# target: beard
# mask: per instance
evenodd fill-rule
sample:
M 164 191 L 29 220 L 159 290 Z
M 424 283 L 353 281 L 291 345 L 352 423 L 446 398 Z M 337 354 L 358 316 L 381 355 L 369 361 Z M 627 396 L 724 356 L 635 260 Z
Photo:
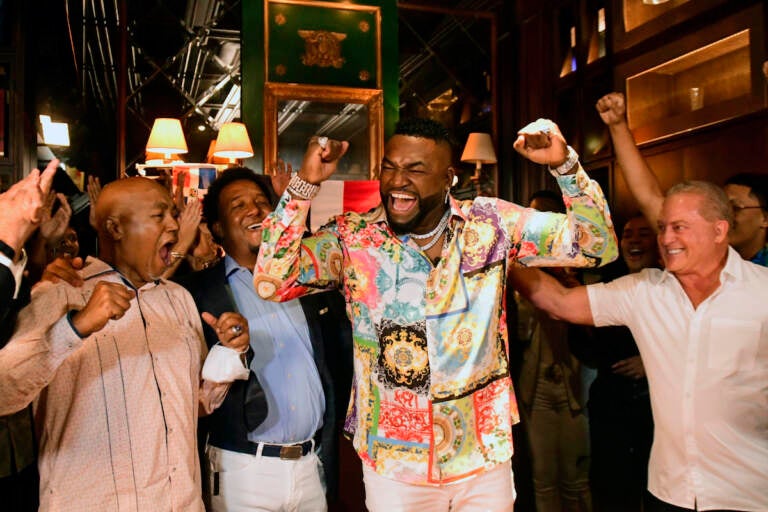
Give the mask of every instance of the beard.
M 394 220 L 390 214 L 389 207 L 389 200 L 382 198 L 384 204 L 388 222 L 390 227 L 396 234 L 400 235 L 413 232 L 413 229 L 419 226 L 430 213 L 436 210 L 441 210 L 445 202 L 445 197 L 444 192 L 440 192 L 423 198 L 418 196 L 417 203 L 417 212 L 415 216 L 406 222 L 398 222 Z

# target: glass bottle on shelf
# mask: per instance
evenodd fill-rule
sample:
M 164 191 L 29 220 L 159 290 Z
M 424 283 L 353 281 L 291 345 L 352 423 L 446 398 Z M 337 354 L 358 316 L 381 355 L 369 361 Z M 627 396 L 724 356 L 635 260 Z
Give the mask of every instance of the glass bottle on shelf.
M 601 6 L 597 11 L 596 21 L 593 25 L 588 49 L 587 62 L 589 64 L 605 56 L 606 54 L 606 31 L 605 8 Z
M 567 50 L 561 67 L 560 76 L 562 78 L 577 70 L 576 49 L 575 50 L 576 42 L 576 26 L 571 26 L 569 31 L 570 39 L 570 44 Z

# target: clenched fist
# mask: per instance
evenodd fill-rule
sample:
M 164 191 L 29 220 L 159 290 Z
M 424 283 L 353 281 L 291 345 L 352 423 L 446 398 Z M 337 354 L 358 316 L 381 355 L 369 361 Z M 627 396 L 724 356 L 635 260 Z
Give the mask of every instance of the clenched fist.
M 119 320 L 130 307 L 130 302 L 135 295 L 133 291 L 121 284 L 103 281 L 96 285 L 92 294 L 84 308 L 72 316 L 72 324 L 82 337 L 86 337 L 103 329 L 109 320 Z

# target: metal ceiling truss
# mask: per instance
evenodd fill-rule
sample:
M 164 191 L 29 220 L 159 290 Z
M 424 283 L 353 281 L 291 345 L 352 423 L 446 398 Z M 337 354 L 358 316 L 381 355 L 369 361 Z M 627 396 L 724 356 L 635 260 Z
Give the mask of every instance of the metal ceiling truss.
M 170 28 L 181 29 L 184 43 L 169 57 L 157 57 L 151 53 L 152 48 L 142 47 L 137 36 L 140 21 L 120 18 L 120 9 L 127 0 L 82 0 L 82 35 L 80 52 L 82 62 L 81 91 L 95 98 L 97 107 L 107 119 L 113 117 L 117 107 L 120 37 L 121 23 L 127 24 L 127 76 L 126 110 L 149 130 L 153 121 L 153 113 L 145 110 L 143 94 L 150 83 L 161 77 L 179 97 L 177 118 L 183 119 L 196 115 L 212 128 L 217 129 L 224 123 L 240 116 L 240 28 L 222 28 L 222 19 L 240 6 L 240 0 L 187 0 L 184 18 L 180 18 L 161 0 L 145 2 L 151 4 L 140 8 L 143 13 L 159 11 L 179 24 Z

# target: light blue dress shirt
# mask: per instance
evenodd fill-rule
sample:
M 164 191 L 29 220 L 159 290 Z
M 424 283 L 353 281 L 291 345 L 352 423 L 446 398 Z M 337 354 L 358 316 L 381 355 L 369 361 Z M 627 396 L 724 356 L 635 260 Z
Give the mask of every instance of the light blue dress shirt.
M 321 380 L 314 361 L 308 326 L 299 300 L 279 303 L 262 300 L 254 291 L 252 271 L 239 265 L 231 257 L 225 256 L 225 269 L 227 278 L 239 312 L 248 320 L 251 346 L 255 355 L 250 366 L 257 376 L 266 394 L 269 410 L 266 420 L 255 430 L 248 434 L 248 439 L 253 442 L 264 442 L 278 444 L 296 443 L 311 439 L 322 424 L 325 407 L 325 400 Z

